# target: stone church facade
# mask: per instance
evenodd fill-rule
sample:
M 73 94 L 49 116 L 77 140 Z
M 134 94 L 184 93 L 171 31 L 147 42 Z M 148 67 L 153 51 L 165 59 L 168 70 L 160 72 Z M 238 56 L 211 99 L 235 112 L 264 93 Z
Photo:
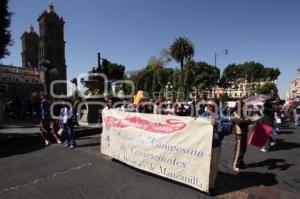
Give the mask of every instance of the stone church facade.
M 64 22 L 63 18 L 58 16 L 54 10 L 54 5 L 49 4 L 48 9 L 42 12 L 37 20 L 39 24 L 39 34 L 35 32 L 32 25 L 21 35 L 22 47 L 21 55 L 22 59 L 22 67 L 16 67 L 18 66 L 0 64 L 0 94 L 6 97 L 7 100 L 11 100 L 17 97 L 29 98 L 33 92 L 37 92 L 41 94 L 50 94 L 50 87 L 52 82 L 57 80 L 65 82 L 67 75 L 66 75 L 65 52 L 64 29 Z M 58 83 L 52 88 L 55 95 L 67 94 L 67 90 L 66 83 Z
M 53 81 L 58 80 L 66 80 L 66 73 L 65 52 L 64 29 L 64 22 L 63 18 L 57 15 L 52 4 L 50 4 L 47 10 L 43 11 L 41 15 L 38 17 L 39 27 L 39 35 L 34 31 L 32 25 L 28 31 L 23 34 L 21 38 L 22 42 L 22 67 L 33 68 L 40 68 L 45 72 L 45 76 L 46 92 L 50 95 L 50 86 Z M 66 94 L 66 84 L 61 83 L 59 84 L 55 84 L 54 89 L 55 95 Z

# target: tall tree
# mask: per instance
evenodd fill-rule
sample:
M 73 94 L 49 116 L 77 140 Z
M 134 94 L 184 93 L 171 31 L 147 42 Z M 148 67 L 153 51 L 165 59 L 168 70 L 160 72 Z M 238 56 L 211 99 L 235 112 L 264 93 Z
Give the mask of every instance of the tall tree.
M 204 90 L 202 89 L 210 88 L 216 85 L 218 80 L 220 76 L 220 72 L 219 68 L 216 67 L 208 64 L 205 62 L 194 62 L 194 63 L 196 66 L 195 85 L 199 90 Z
M 11 34 L 9 28 L 11 21 L 11 17 L 12 13 L 8 11 L 8 0 L 1 0 L 0 3 L 0 59 L 5 57 L 5 56 L 9 55 L 9 50 L 8 52 L 7 46 L 8 46 L 12 45 Z
M 277 79 L 280 74 L 280 72 L 278 68 L 271 68 L 265 67 L 261 64 L 260 63 L 251 61 L 252 62 L 246 62 L 242 64 L 231 64 L 227 66 L 224 70 L 222 79 L 227 83 L 237 83 L 237 82 L 246 80 L 249 82 L 258 82 L 263 80 L 264 81 L 272 81 Z
M 184 62 L 191 59 L 193 57 L 194 53 L 194 45 L 185 37 L 179 37 L 174 41 L 170 47 L 170 54 L 176 61 L 180 63 L 181 71 L 181 83 L 182 87 L 184 85 L 183 76 L 183 72 Z
M 256 89 L 256 93 L 259 94 L 271 94 L 278 93 L 278 89 L 276 85 L 277 84 L 271 83 L 267 83 L 262 86 L 258 86 Z

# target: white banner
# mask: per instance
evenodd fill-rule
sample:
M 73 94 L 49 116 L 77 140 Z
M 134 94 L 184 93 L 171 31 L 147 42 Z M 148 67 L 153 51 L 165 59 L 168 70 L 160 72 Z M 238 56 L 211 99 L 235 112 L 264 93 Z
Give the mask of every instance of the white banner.
M 103 127 L 101 143 L 101 152 L 134 167 L 189 185 L 202 191 L 208 192 L 212 142 L 212 126 L 208 120 L 199 118 L 195 119 L 191 117 L 184 117 L 165 115 L 148 114 L 124 112 L 112 109 L 102 111 L 103 123 Z

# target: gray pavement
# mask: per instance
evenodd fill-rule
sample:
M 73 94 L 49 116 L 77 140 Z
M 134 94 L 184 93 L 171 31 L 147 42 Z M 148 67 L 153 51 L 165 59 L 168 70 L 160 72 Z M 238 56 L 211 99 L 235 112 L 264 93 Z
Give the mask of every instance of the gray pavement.
M 135 169 L 117 161 L 108 161 L 100 153 L 100 135 L 77 137 L 78 148 L 70 150 L 58 144 L 53 144 L 45 148 L 41 142 L 23 145 L 0 147 L 0 177 L 0 199 L 13 198 L 73 198 L 127 198 L 133 199 L 162 198 L 212 198 L 204 193 L 184 185 Z M 276 138 L 278 143 L 271 152 L 264 153 L 249 145 L 245 160 L 250 167 L 237 173 L 231 169 L 234 140 L 234 135 L 227 136 L 224 141 L 221 161 L 216 185 L 217 191 L 215 198 L 300 198 L 300 161 L 299 157 L 300 149 L 300 129 L 290 126 L 282 130 Z

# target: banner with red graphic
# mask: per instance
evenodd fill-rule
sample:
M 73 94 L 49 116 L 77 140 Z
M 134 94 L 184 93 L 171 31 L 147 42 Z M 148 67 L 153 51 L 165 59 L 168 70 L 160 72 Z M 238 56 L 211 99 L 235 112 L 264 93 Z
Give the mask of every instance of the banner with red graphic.
M 184 117 L 165 115 L 149 114 L 124 112 L 112 109 L 102 111 L 103 125 L 103 129 L 101 139 L 101 152 L 134 167 L 189 185 L 202 191 L 208 192 L 209 184 L 210 162 L 212 143 L 212 126 L 210 121 L 200 118 Z

